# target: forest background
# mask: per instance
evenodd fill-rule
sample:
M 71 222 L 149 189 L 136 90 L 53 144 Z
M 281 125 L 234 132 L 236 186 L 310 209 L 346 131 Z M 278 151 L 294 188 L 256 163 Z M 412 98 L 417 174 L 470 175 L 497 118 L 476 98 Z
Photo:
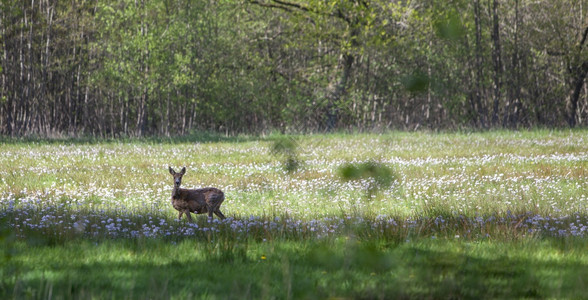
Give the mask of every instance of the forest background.
M 113 137 L 188 134 L 197 130 L 233 134 L 275 131 L 290 132 L 311 132 L 335 130 L 506 128 L 587 126 L 588 122 L 588 88 L 585 82 L 588 72 L 588 2 L 584 0 L 418 0 L 410 1 L 367 0 L 70 0 L 1 0 L 0 8 L 0 134 L 7 136 L 84 136 Z

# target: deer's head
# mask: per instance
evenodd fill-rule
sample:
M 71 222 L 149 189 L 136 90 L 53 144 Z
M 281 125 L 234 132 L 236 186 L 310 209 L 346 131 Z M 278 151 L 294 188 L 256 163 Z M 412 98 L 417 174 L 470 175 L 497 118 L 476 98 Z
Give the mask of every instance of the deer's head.
M 169 170 L 170 174 L 174 177 L 174 188 L 179 188 L 181 184 L 182 177 L 185 173 L 186 172 L 186 168 L 184 166 L 180 172 L 176 172 L 170 167 L 169 166 Z

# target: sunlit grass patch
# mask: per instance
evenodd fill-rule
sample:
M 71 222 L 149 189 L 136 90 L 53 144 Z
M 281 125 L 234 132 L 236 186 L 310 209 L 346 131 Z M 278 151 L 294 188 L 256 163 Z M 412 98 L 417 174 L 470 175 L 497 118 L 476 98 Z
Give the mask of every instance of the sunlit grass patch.
M 2 157 L 8 168 L 3 169 L 3 199 L 30 197 L 46 203 L 68 199 L 90 210 L 123 208 L 132 211 L 158 210 L 161 214 L 174 214 L 167 202 L 171 188 L 165 169 L 170 165 L 187 166 L 186 187 L 217 186 L 225 190 L 228 200 L 225 206 L 229 215 L 240 218 L 256 215 L 288 216 L 309 220 L 331 216 L 362 215 L 396 215 L 414 217 L 436 206 L 453 213 L 469 216 L 515 211 L 557 216 L 583 212 L 586 200 L 585 170 L 588 166 L 582 131 L 568 133 L 540 131 L 515 133 L 495 132 L 480 134 L 409 134 L 403 133 L 296 137 L 297 150 L 301 164 L 295 172 L 283 171 L 280 161 L 271 155 L 273 139 L 241 142 L 160 144 L 142 143 L 73 144 L 69 145 L 51 144 L 8 146 L 5 153 L 23 158 L 18 166 L 7 155 Z M 376 161 L 384 168 L 393 168 L 398 184 L 386 185 L 377 193 L 371 193 L 365 198 L 365 192 L 378 183 L 378 178 L 367 177 L 345 182 L 336 173 L 346 164 L 362 165 Z

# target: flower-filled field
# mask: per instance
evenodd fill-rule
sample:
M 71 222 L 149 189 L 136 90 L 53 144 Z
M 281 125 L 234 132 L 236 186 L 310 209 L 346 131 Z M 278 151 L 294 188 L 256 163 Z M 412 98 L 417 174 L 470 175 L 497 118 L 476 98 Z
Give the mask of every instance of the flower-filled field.
M 272 270 L 282 275 L 279 284 L 268 278 L 262 279 L 274 285 L 266 288 L 252 282 L 249 286 L 236 286 L 234 292 L 207 282 L 204 289 L 176 284 L 182 293 L 170 292 L 157 298 L 189 296 L 208 290 L 212 298 L 238 294 L 247 289 L 253 299 L 278 293 L 278 297 L 356 297 L 369 290 L 368 298 L 393 295 L 422 297 L 446 295 L 443 282 L 433 278 L 418 279 L 439 288 L 420 290 L 420 284 L 398 275 L 411 273 L 392 250 L 398 247 L 451 247 L 468 243 L 487 243 L 488 247 L 508 248 L 519 242 L 542 244 L 548 241 L 583 241 L 588 234 L 588 134 L 584 131 L 533 131 L 465 134 L 390 133 L 379 134 L 287 136 L 239 139 L 216 142 L 198 141 L 107 141 L 96 143 L 77 141 L 4 141 L 0 151 L 0 222 L 4 256 L 1 287 L 1 295 L 45 297 L 53 287 L 65 296 L 119 296 L 137 290 L 131 286 L 121 286 L 110 292 L 71 279 L 55 279 L 46 265 L 40 274 L 29 264 L 46 256 L 59 262 L 60 254 L 51 250 L 81 247 L 93 255 L 119 255 L 137 247 L 144 252 L 154 247 L 173 253 L 188 249 L 192 260 L 213 260 L 217 264 L 259 265 L 280 257 Z M 226 199 L 221 208 L 227 219 L 208 218 L 206 214 L 192 215 L 194 222 L 179 218 L 170 202 L 173 180 L 168 171 L 169 166 L 188 169 L 181 182 L 184 188 L 216 187 L 224 191 Z M 317 294 L 307 294 L 290 286 L 305 272 L 316 273 Z M 380 282 L 373 275 L 394 277 L 400 289 L 392 293 L 393 284 L 379 293 L 369 282 Z M 453 278 L 456 296 L 467 296 L 460 280 Z M 342 275 L 348 283 L 329 288 Z M 498 287 L 493 295 L 499 297 L 525 294 L 504 294 Z M 536 291 L 542 296 L 553 296 L 552 290 Z M 81 290 L 66 290 L 68 284 L 82 286 Z M 306 267 L 293 270 L 291 264 L 297 261 Z M 348 272 L 329 278 L 340 267 Z M 138 280 L 137 275 L 131 271 L 126 280 Z M 586 255 L 576 258 L 580 263 L 587 264 Z M 85 264 L 83 260 L 64 269 Z M 168 257 L 159 251 L 154 257 Z M 301 251 L 292 258 L 293 249 Z M 99 280 L 110 282 L 97 273 Z M 422 263 L 420 272 L 429 267 Z

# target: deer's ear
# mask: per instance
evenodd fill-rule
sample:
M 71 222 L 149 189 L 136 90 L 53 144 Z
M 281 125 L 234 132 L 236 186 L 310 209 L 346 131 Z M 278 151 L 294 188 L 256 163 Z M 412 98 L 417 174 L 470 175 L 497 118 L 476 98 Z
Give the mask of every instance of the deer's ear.
M 175 175 L 176 172 L 170 167 L 169 168 L 169 172 L 172 176 Z
M 183 167 L 181 171 L 179 172 L 183 175 L 184 175 L 186 171 L 186 167 Z

